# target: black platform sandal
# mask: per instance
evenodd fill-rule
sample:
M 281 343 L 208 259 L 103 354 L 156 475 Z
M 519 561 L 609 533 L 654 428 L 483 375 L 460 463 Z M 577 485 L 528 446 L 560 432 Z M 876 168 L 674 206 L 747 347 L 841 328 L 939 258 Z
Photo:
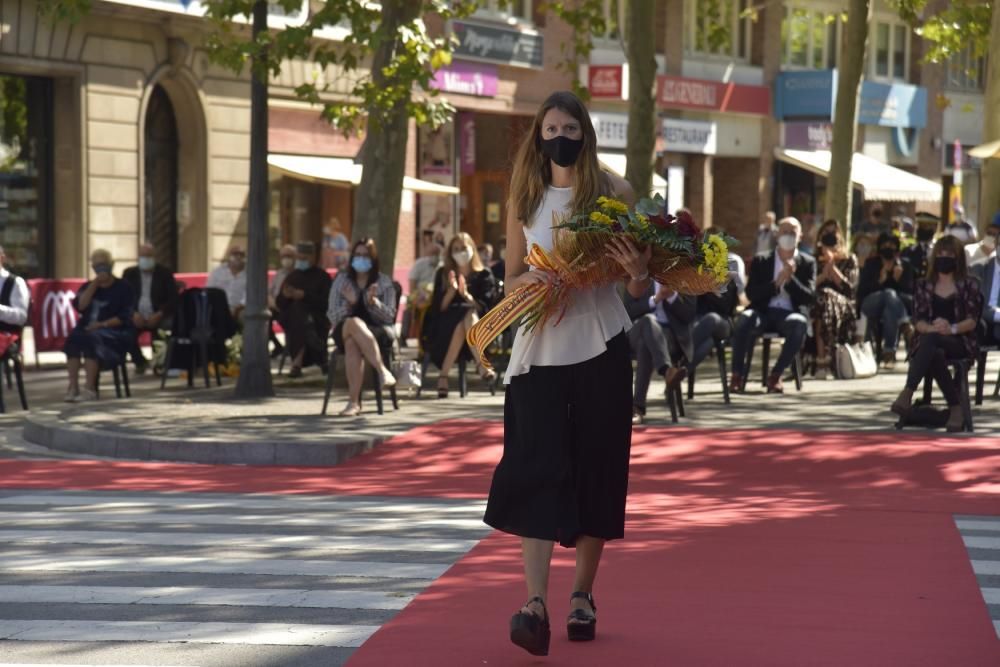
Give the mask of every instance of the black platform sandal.
M 519 611 L 512 616 L 510 623 L 510 640 L 516 645 L 537 656 L 548 656 L 551 633 L 548 613 L 542 598 L 537 596 L 530 599 L 526 605 L 536 602 L 540 604 L 544 613 L 544 617 L 540 617 L 536 614 L 531 612 Z
M 567 621 L 567 629 L 569 641 L 591 641 L 595 639 L 596 631 L 596 607 L 592 593 L 578 591 L 571 594 L 571 600 L 579 598 L 586 599 L 591 607 L 592 613 L 582 609 L 574 609 L 569 615 Z

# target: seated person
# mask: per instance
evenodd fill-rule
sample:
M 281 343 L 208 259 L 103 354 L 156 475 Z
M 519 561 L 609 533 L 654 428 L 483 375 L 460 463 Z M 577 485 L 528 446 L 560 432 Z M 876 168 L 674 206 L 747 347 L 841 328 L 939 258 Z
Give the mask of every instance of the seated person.
M 130 353 L 139 375 L 144 374 L 148 366 L 148 362 L 143 355 L 139 345 L 138 335 L 144 331 L 149 331 L 155 336 L 161 329 L 168 328 L 178 302 L 178 291 L 172 270 L 155 261 L 155 248 L 148 242 L 139 247 L 138 265 L 125 270 L 121 279 L 130 285 L 136 298 L 132 319 L 136 330 L 136 336 Z
M 855 298 L 859 269 L 856 258 L 846 250 L 838 221 L 830 219 L 825 222 L 818 231 L 816 297 L 812 312 L 817 351 L 818 377 L 824 380 L 836 367 L 836 346 L 850 343 L 855 339 L 857 306 Z
M 316 266 L 316 248 L 312 242 L 304 241 L 296 245 L 296 257 L 293 269 L 284 280 L 276 303 L 279 315 L 278 319 L 285 332 L 288 352 L 291 359 L 290 378 L 301 377 L 303 365 L 318 364 L 325 374 L 327 368 L 327 355 L 325 341 L 329 332 L 329 322 L 326 316 L 329 299 L 331 279 L 325 270 Z
M 130 285 L 112 275 L 113 263 L 111 253 L 100 248 L 91 254 L 91 265 L 96 277 L 83 285 L 74 300 L 74 305 L 80 315 L 74 328 L 70 333 L 64 345 L 64 351 L 67 357 L 69 384 L 65 400 L 69 402 L 96 400 L 96 382 L 101 365 L 108 367 L 121 363 L 133 344 L 135 333 L 132 317 L 136 297 Z M 77 382 L 82 358 L 86 373 L 86 389 L 81 393 Z
M 998 234 L 1000 234 L 1000 220 L 994 220 L 984 231 L 982 239 L 977 243 L 972 243 L 965 245 L 967 265 L 970 269 L 975 266 L 988 263 L 995 257 L 998 238 Z
M 864 234 L 857 234 L 852 237 L 851 250 L 857 259 L 859 267 L 863 267 L 867 260 L 877 255 L 877 237 L 872 235 Z
M 246 303 L 246 274 L 245 270 L 246 254 L 242 246 L 235 244 L 230 247 L 225 263 L 215 268 L 209 275 L 206 282 L 206 288 L 221 288 L 226 294 L 229 307 L 234 319 L 241 322 L 241 316 Z
M 630 346 L 636 358 L 637 363 L 634 381 L 633 412 L 633 424 L 643 424 L 646 412 L 646 400 L 650 380 L 654 371 L 665 380 L 667 392 L 675 389 L 685 377 L 687 372 L 684 363 L 693 356 L 691 324 L 695 314 L 695 301 L 693 297 L 681 295 L 669 288 L 654 282 L 629 280 L 623 298 L 626 310 L 634 323 L 628 333 Z
M 901 416 L 906 417 L 911 410 L 913 393 L 928 373 L 935 379 L 951 410 L 946 426 L 949 432 L 962 431 L 964 420 L 959 392 L 951 375 L 947 361 L 959 359 L 974 361 L 978 354 L 977 333 L 978 321 L 983 309 L 983 302 L 978 281 L 967 276 L 966 258 L 962 241 L 947 235 L 935 244 L 928 277 L 917 285 L 914 295 L 914 314 L 916 337 L 904 388 L 891 407 L 892 411 Z
M 900 325 L 908 321 L 907 308 L 912 299 L 914 279 L 912 267 L 900 258 L 900 239 L 891 233 L 884 233 L 878 239 L 878 254 L 867 260 L 862 267 L 858 287 L 858 300 L 861 312 L 867 319 L 866 339 L 873 338 L 875 323 L 881 323 L 883 342 L 882 363 L 889 367 L 894 366 L 899 335 Z
M 296 246 L 289 244 L 284 244 L 279 251 L 279 265 L 270 281 L 268 288 L 268 307 L 271 314 L 269 325 L 269 342 L 274 345 L 271 354 L 272 358 L 280 357 L 284 351 L 284 347 L 277 338 L 273 325 L 278 316 L 277 300 L 281 293 L 281 289 L 284 281 L 294 268 L 296 257 Z
M 808 313 L 815 297 L 816 263 L 812 257 L 797 250 L 801 234 L 801 226 L 795 217 L 786 217 L 779 222 L 777 248 L 766 255 L 757 255 L 750 264 L 747 293 L 751 307 L 743 313 L 736 325 L 733 341 L 731 392 L 742 392 L 750 342 L 762 332 L 779 333 L 784 339 L 781 351 L 766 381 L 768 393 L 783 393 L 782 374 L 789 367 L 805 341 L 808 329 Z
M 730 280 L 720 294 L 710 292 L 699 295 L 695 300 L 695 317 L 691 331 L 693 355 L 687 366 L 688 374 L 692 374 L 698 365 L 708 357 L 717 344 L 729 339 L 733 332 L 733 318 L 742 293 L 733 275 L 738 272 L 738 265 L 731 261 L 730 266 Z
M 395 288 L 390 277 L 379 272 L 377 249 L 373 239 L 361 239 L 354 244 L 347 270 L 338 273 L 330 289 L 327 315 L 335 344 L 345 355 L 349 397 L 348 405 L 338 415 L 352 417 L 360 414 L 360 403 L 365 361 L 381 372 L 384 387 L 396 385 L 396 379 L 385 365 L 381 350 L 391 347 L 395 338 L 394 322 L 397 300 Z
M 913 281 L 921 280 L 926 277 L 928 269 L 928 261 L 934 242 L 934 238 L 937 233 L 938 223 L 936 218 L 918 217 L 916 224 L 915 238 L 916 242 L 902 251 L 901 256 L 904 261 L 909 263 L 913 271 Z M 865 261 L 861 260 L 862 267 Z
M 7 334 L 20 334 L 28 320 L 28 310 L 30 302 L 30 292 L 25 280 L 6 269 L 6 258 L 4 250 L 0 245 L 0 332 Z M 2 350 L 0 356 L 6 351 L 7 342 Z
M 1000 257 L 995 256 L 993 260 L 970 268 L 970 273 L 978 279 L 983 303 L 980 332 L 983 346 L 1000 346 Z
M 421 235 L 422 244 L 421 251 L 421 257 L 415 261 L 408 274 L 409 288 L 407 306 L 403 319 L 402 330 L 404 340 L 409 337 L 419 337 L 426 311 L 430 305 L 435 276 L 442 261 L 441 256 L 443 248 L 437 243 L 433 230 L 424 230 Z
M 448 373 L 462 354 L 466 360 L 472 359 L 475 352 L 470 352 L 466 342 L 466 333 L 498 300 L 498 287 L 492 272 L 484 267 L 471 238 L 467 233 L 460 232 L 449 242 L 443 265 L 437 272 L 430 306 L 424 321 L 422 340 L 425 352 L 429 354 L 432 361 L 440 370 L 437 386 L 438 398 L 446 398 L 448 394 Z M 494 370 L 479 366 L 479 374 L 485 381 L 492 382 L 497 375 Z

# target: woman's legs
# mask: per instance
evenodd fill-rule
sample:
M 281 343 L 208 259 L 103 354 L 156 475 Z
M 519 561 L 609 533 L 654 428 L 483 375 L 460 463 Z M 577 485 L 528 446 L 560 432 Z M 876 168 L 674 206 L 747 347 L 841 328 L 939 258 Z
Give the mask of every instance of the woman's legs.
M 466 340 L 466 334 L 478 321 L 478 315 L 474 310 L 470 310 L 462 321 L 456 327 L 454 331 L 447 351 L 440 370 L 441 377 L 447 377 L 461 352 Z M 476 355 L 477 351 L 473 349 L 473 354 Z
M 554 542 L 545 540 L 530 538 L 522 538 L 522 555 L 529 598 L 537 596 L 547 601 L 547 595 L 551 557 L 553 552 Z M 530 611 L 541 617 L 544 613 L 538 603 L 529 603 L 522 610 Z
M 96 392 L 97 377 L 99 369 L 98 360 L 94 358 L 86 358 L 84 361 L 84 365 L 86 377 L 86 386 L 88 390 Z
M 364 359 L 360 348 L 354 339 L 344 335 L 346 373 L 349 392 L 350 407 L 359 405 L 364 369 Z
M 576 542 L 576 564 L 573 591 L 580 591 L 592 593 L 593 587 L 604 546 L 605 540 L 589 536 L 581 536 Z M 580 608 L 590 612 L 590 603 L 584 598 L 573 598 L 571 602 L 571 609 Z
M 343 329 L 343 337 L 346 345 L 347 339 L 353 339 L 365 361 L 382 372 L 387 372 L 383 364 L 377 341 L 375 337 L 364 322 L 358 318 L 351 317 L 345 321 Z
M 68 391 L 74 394 L 79 393 L 79 372 L 81 365 L 81 359 L 77 356 L 71 356 L 67 355 L 67 365 L 69 384 Z

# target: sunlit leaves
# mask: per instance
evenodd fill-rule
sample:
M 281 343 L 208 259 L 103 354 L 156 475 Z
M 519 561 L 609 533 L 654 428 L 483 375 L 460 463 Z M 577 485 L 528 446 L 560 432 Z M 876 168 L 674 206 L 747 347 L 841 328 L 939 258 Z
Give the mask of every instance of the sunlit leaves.
M 986 54 L 989 44 L 992 0 L 953 0 L 934 11 L 928 11 L 928 0 L 890 0 L 902 18 L 908 22 L 925 41 L 928 47 L 924 57 L 927 62 L 941 63 L 967 49 L 977 58 Z

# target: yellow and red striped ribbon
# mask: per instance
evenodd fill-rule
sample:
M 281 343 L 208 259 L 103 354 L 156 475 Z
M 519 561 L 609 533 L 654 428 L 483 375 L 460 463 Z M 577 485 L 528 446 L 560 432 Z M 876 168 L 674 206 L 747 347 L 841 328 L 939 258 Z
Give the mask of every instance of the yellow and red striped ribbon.
M 487 368 L 493 368 L 485 354 L 486 349 L 492 341 L 522 317 L 542 305 L 552 287 L 549 283 L 532 282 L 519 288 L 505 298 L 478 321 L 467 333 L 466 342 L 478 353 L 480 363 Z M 536 244 L 533 244 L 525 261 L 536 269 L 559 275 L 568 268 Z

